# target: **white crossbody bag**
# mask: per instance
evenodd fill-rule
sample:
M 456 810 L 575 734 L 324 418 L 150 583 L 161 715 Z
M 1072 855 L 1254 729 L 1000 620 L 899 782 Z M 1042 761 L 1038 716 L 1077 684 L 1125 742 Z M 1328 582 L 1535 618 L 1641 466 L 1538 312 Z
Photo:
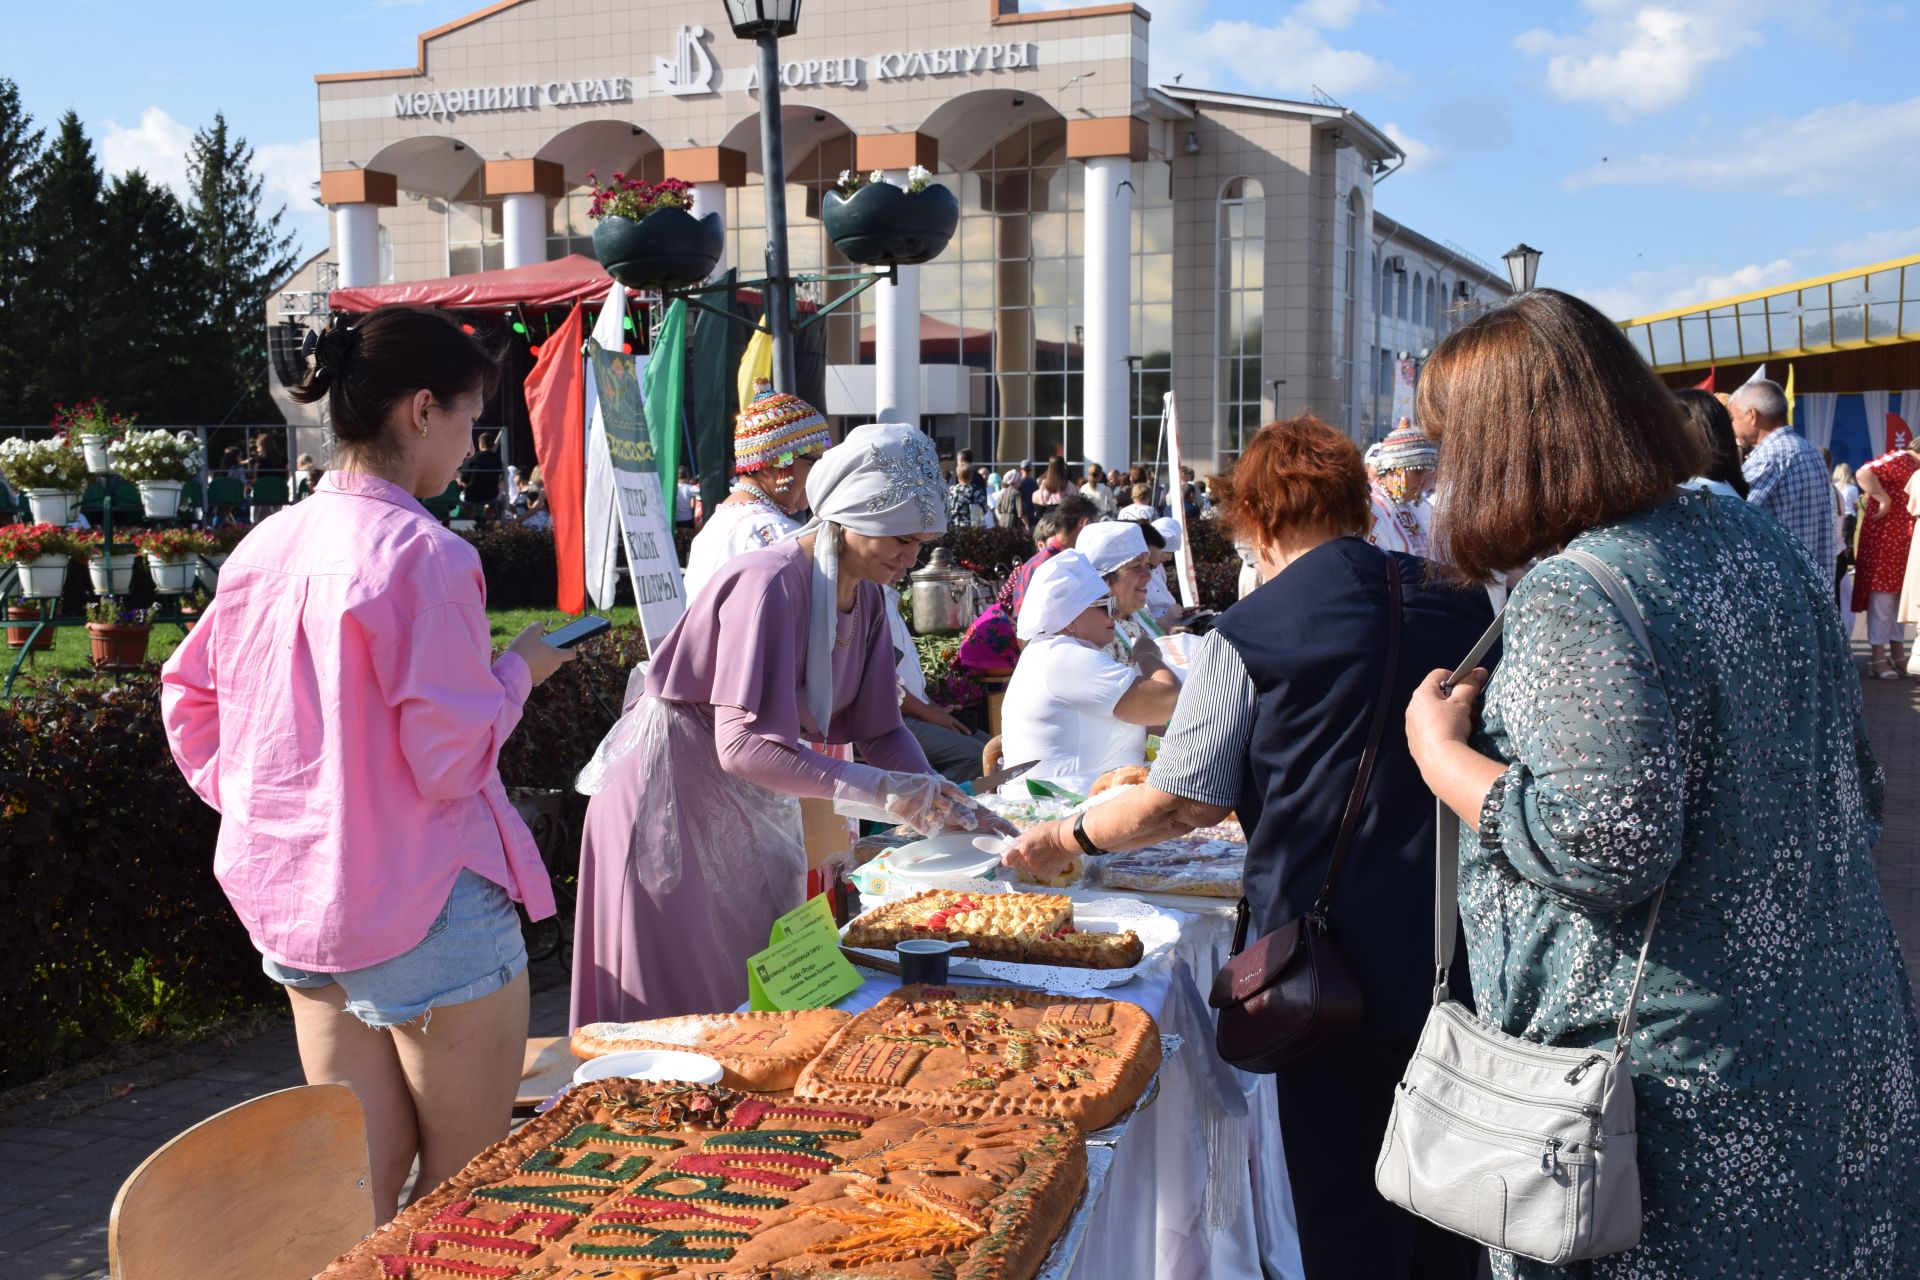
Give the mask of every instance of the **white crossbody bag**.
M 1641 1208 L 1634 1097 L 1627 1055 L 1635 1030 L 1638 992 L 1665 885 L 1654 895 L 1633 980 L 1611 1052 L 1547 1046 L 1507 1035 L 1448 997 L 1448 972 L 1456 939 L 1459 821 L 1443 802 L 1438 805 L 1433 1007 L 1400 1085 L 1376 1168 L 1376 1187 L 1388 1200 L 1430 1221 L 1495 1249 L 1557 1265 L 1633 1248 L 1641 1233 Z M 1651 660 L 1654 655 L 1643 617 L 1617 574 L 1587 551 L 1562 553 L 1593 576 L 1618 608 Z M 1474 668 L 1500 633 L 1499 617 L 1448 681 L 1450 687 Z

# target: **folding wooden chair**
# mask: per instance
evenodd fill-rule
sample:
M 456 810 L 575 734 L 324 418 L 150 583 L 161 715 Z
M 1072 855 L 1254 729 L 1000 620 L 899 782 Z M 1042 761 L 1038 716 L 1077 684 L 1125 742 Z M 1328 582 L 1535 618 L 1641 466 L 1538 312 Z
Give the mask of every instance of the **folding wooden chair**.
M 108 1241 L 112 1280 L 304 1280 L 355 1245 L 375 1227 L 364 1113 L 352 1089 L 339 1083 L 290 1088 L 250 1100 L 194 1125 L 151 1154 L 124 1182 L 112 1207 Z

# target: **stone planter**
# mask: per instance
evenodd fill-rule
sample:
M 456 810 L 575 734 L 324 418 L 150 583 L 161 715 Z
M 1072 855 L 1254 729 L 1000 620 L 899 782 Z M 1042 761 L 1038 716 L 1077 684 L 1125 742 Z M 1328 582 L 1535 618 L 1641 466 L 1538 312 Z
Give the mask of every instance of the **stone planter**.
M 888 182 L 869 183 L 845 199 L 836 192 L 827 193 L 820 217 L 834 248 L 851 262 L 869 266 L 910 265 L 927 262 L 945 249 L 957 228 L 960 212 L 957 200 L 946 187 L 934 183 L 916 195 Z
M 50 524 L 63 527 L 70 523 L 81 499 L 81 494 L 57 489 L 35 488 L 24 490 L 33 522 Z
M 612 277 L 631 288 L 677 288 L 702 283 L 712 274 L 725 247 L 724 223 L 716 212 L 696 218 L 684 209 L 657 209 L 638 221 L 618 216 L 599 218 L 592 235 L 596 258 Z
M 176 481 L 139 481 L 137 485 L 145 515 L 154 519 L 174 519 L 178 514 L 184 483 Z
M 21 596 L 28 598 L 58 598 L 63 594 L 70 561 L 69 557 L 63 554 L 40 557 L 32 562 L 14 562 L 19 575 Z
M 89 559 L 88 566 L 94 592 L 103 595 L 123 596 L 130 591 L 134 567 L 138 558 L 138 553 L 128 552 L 110 556 L 100 555 Z
M 152 626 L 145 623 L 127 626 L 89 622 L 87 626 L 92 661 L 96 669 L 118 671 L 136 670 L 145 664 Z
M 86 466 L 89 472 L 96 475 L 108 473 L 111 469 L 109 453 L 110 437 L 90 437 L 84 436 L 80 439 Z
M 27 626 L 8 626 L 6 630 L 8 647 L 15 650 L 25 648 L 33 634 L 33 624 L 41 620 L 39 608 L 23 603 L 14 602 L 8 604 L 7 613 L 8 622 L 26 622 Z M 54 646 L 55 630 L 50 627 L 42 630 L 32 642 L 33 652 L 50 651 Z
M 196 581 L 198 562 L 197 556 L 166 560 L 149 555 L 147 561 L 157 594 L 182 594 L 191 589 Z
M 214 552 L 203 556 L 197 570 L 197 578 L 200 586 L 210 593 L 214 592 L 217 588 L 219 568 L 228 560 L 229 552 Z

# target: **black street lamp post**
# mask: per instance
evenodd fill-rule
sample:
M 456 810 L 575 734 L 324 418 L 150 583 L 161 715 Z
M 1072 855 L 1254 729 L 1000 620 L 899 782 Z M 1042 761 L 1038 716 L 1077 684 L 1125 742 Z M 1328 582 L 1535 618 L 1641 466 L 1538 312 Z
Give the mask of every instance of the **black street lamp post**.
M 757 43 L 762 170 L 765 202 L 767 276 L 764 303 L 773 350 L 772 368 L 775 390 L 791 394 L 797 392 L 790 306 L 793 283 L 788 274 L 788 238 L 778 39 L 796 33 L 801 0 L 724 0 L 730 23 L 737 36 Z

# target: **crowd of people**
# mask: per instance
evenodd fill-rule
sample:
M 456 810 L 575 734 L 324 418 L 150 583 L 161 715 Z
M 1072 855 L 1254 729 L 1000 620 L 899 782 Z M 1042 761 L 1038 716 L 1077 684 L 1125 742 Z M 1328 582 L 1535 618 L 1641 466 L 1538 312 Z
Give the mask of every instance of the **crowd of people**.
M 1490 309 L 1443 340 L 1423 369 L 1415 409 L 1370 455 L 1311 414 L 1262 427 L 1228 475 L 1156 495 L 1150 478 L 1064 466 L 984 476 L 962 455 L 949 475 L 917 426 L 861 425 L 836 444 L 822 415 L 791 395 L 755 398 L 736 422 L 736 486 L 693 539 L 686 614 L 631 679 L 621 716 L 587 768 L 571 1012 L 574 1024 L 729 1010 L 746 1000 L 745 960 L 809 890 L 799 801 L 922 832 L 995 830 L 1015 839 L 1007 861 L 1035 877 L 1237 817 L 1247 836 L 1246 895 L 1261 932 L 1310 914 L 1352 960 L 1365 1001 L 1358 1032 L 1278 1071 L 1280 1119 L 1306 1277 L 1472 1278 L 1480 1248 L 1382 1200 L 1372 1173 L 1396 1087 L 1432 1000 L 1435 858 L 1457 856 L 1462 927 L 1453 991 L 1493 1027 L 1523 1041 L 1623 1053 L 1634 1069 L 1643 1227 L 1635 1250 L 1561 1270 L 1494 1250 L 1495 1275 L 1640 1280 L 1720 1275 L 1900 1279 L 1920 1252 L 1920 1021 L 1872 863 L 1886 796 L 1839 607 L 1841 494 L 1769 383 L 1708 404 L 1667 391 L 1604 315 L 1545 289 Z M 299 396 L 327 401 L 343 451 L 307 501 L 248 536 L 223 570 L 230 582 L 164 670 L 165 725 L 181 770 L 223 817 L 216 869 L 273 979 L 287 986 L 308 1078 L 351 1083 L 368 1107 L 377 1206 L 390 1213 L 416 1155 L 426 1189 L 504 1132 L 526 1026 L 526 980 L 513 903 L 537 918 L 554 910 L 543 870 L 500 785 L 496 759 L 533 689 L 567 659 L 529 630 L 497 658 L 489 649 L 477 556 L 420 507 L 456 473 L 493 370 L 480 346 L 437 313 L 392 307 L 327 335 Z M 977 763 L 978 735 L 929 702 L 893 590 L 949 527 L 991 522 L 1031 529 L 1037 546 L 966 635 L 960 656 L 1006 677 L 1003 753 L 1070 791 L 1123 767 L 1138 780 L 1107 803 L 1017 833 L 953 785 L 951 757 Z M 1896 663 L 1911 456 L 1862 469 L 1854 585 L 1880 670 Z M 1162 568 L 1187 521 L 1217 518 L 1241 550 L 1251 589 L 1214 620 L 1178 609 Z M 1456 687 L 1443 683 L 1499 614 L 1502 646 Z M 1352 843 L 1336 897 L 1319 894 L 1342 826 Z M 1594 557 L 1631 597 L 1625 606 L 1567 551 Z M 1615 1047 L 1618 1014 L 1637 989 L 1638 1032 Z M 1469 833 L 1437 854 L 1440 805 Z M 1352 813 L 1346 804 L 1363 755 L 1377 761 Z M 1644 984 L 1631 983 L 1653 900 Z

